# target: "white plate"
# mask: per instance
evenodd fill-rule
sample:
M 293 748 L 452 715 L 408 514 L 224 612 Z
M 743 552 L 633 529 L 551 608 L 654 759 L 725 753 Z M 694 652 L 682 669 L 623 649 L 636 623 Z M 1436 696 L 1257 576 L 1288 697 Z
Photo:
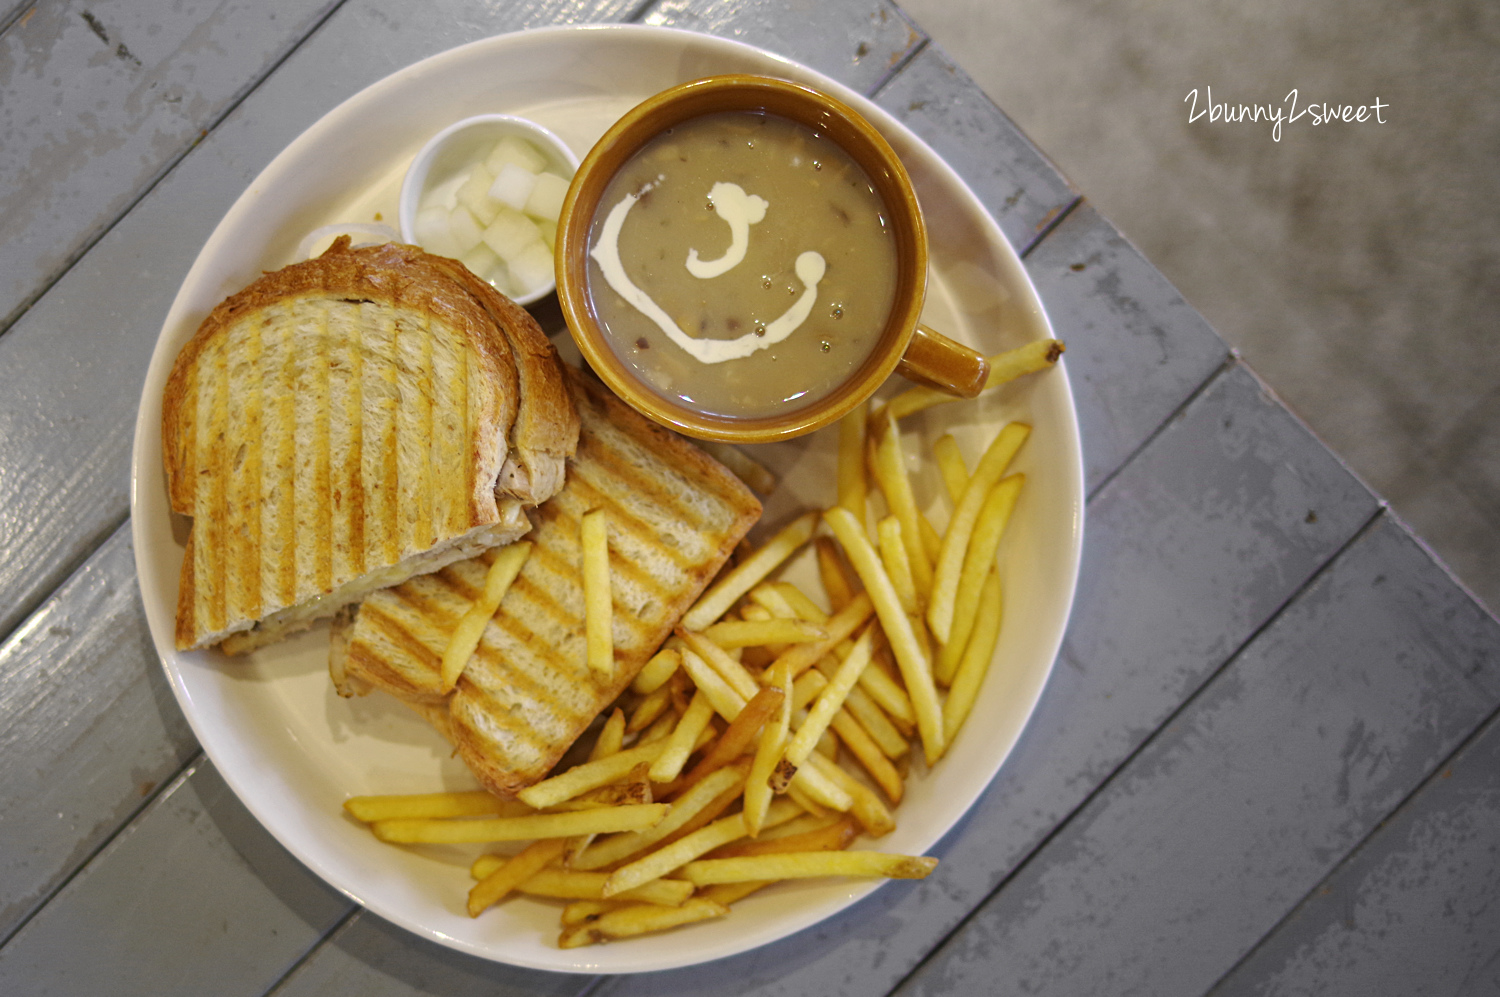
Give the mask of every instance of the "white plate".
M 809 881 L 772 887 L 741 902 L 729 917 L 653 937 L 566 951 L 556 948 L 558 905 L 520 897 L 474 920 L 464 914 L 469 849 L 401 849 L 380 843 L 341 813 L 341 802 L 351 794 L 425 791 L 474 785 L 438 736 L 402 706 L 377 694 L 351 703 L 333 694 L 325 670 L 327 633 L 321 628 L 239 660 L 175 650 L 172 633 L 183 527 L 169 515 L 160 463 L 161 392 L 174 357 L 212 307 L 264 271 L 286 264 L 304 233 L 329 222 L 394 220 L 400 179 L 410 157 L 441 125 L 478 112 L 499 111 L 535 118 L 583 154 L 614 119 L 641 99 L 676 83 L 715 73 L 757 71 L 821 87 L 865 113 L 903 155 L 924 206 L 931 234 L 933 275 L 925 322 L 988 353 L 1051 334 L 1043 309 L 1016 255 L 972 193 L 924 143 L 865 98 L 805 67 L 736 42 L 642 25 L 535 30 L 483 40 L 434 56 L 382 80 L 338 106 L 277 156 L 229 211 L 195 261 L 167 317 L 149 369 L 138 418 L 133 458 L 133 534 L 141 591 L 153 637 L 175 694 L 203 748 L 241 800 L 282 844 L 327 882 L 381 916 L 432 940 L 488 959 L 549 970 L 614 974 L 664 969 L 720 958 L 785 937 L 849 906 L 879 884 Z M 1014 745 L 1035 706 L 1057 653 L 1072 601 L 1080 554 L 1083 510 L 1082 466 L 1075 412 L 1062 368 L 993 393 L 978 404 L 949 405 L 912 420 L 904 436 L 912 452 L 926 451 L 941 432 L 955 432 L 971 464 L 998 426 L 1011 419 L 1027 420 L 1035 430 L 1015 463 L 1029 478 L 1002 552 L 1008 626 L 972 719 L 934 772 L 915 764 L 895 831 L 872 845 L 891 852 L 926 854 L 981 794 Z M 767 504 L 766 525 L 782 522 L 794 508 L 829 504 L 835 456 L 832 429 L 755 453 L 782 477 L 782 486 Z M 933 473 L 916 476 L 920 496 L 941 530 L 947 508 Z

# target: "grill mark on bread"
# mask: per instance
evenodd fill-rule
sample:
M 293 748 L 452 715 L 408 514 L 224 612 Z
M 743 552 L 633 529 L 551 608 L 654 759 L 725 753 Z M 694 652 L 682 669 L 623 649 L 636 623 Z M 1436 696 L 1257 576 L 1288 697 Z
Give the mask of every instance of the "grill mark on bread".
M 225 592 L 225 554 L 221 511 L 225 504 L 223 451 L 226 432 L 228 387 L 223 342 L 216 342 L 208 352 L 203 365 L 208 370 L 209 390 L 200 392 L 198 421 L 195 430 L 196 463 L 199 478 L 195 492 L 194 512 L 195 522 L 205 519 L 210 524 L 204 538 L 205 542 L 195 546 L 195 579 L 199 590 L 198 606 L 211 627 L 222 628 L 226 621 Z
M 232 327 L 227 338 L 230 354 L 236 358 L 229 368 L 229 417 L 246 427 L 243 440 L 235 450 L 230 472 L 226 518 L 233 564 L 229 571 L 231 582 L 227 603 L 236 612 L 251 616 L 259 615 L 262 602 L 260 571 L 261 552 L 259 503 L 262 455 L 260 446 L 252 442 L 261 439 L 261 415 L 262 397 L 259 368 L 261 323 L 258 316 L 252 316 Z

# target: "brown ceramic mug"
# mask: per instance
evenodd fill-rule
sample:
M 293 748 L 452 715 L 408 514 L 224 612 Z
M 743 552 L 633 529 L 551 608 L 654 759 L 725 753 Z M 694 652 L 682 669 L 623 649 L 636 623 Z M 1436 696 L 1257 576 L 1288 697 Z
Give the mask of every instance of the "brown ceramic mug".
M 795 437 L 832 423 L 866 400 L 893 372 L 964 398 L 979 394 L 989 371 L 984 356 L 919 323 L 927 286 L 928 254 L 926 230 L 911 181 L 893 149 L 868 121 L 842 102 L 809 87 L 771 77 L 732 75 L 701 79 L 670 88 L 637 105 L 612 126 L 585 157 L 574 178 L 561 211 L 557 233 L 556 269 L 558 298 L 575 342 L 594 371 L 625 401 L 655 421 L 695 438 L 743 443 L 763 443 Z M 669 128 L 700 116 L 735 111 L 761 112 L 786 118 L 829 137 L 863 169 L 885 205 L 896 251 L 896 284 L 892 307 L 873 350 L 851 375 L 820 400 L 766 416 L 738 417 L 703 413 L 657 391 L 616 355 L 590 295 L 589 235 L 610 180 L 642 147 Z

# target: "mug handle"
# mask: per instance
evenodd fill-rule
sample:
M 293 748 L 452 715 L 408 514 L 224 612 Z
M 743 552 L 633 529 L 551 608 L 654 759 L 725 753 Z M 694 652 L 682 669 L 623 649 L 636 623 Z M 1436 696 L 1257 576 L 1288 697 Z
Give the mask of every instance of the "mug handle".
M 897 372 L 908 379 L 961 398 L 975 398 L 983 389 L 989 373 L 989 362 L 983 355 L 922 324 L 918 324 L 904 354 L 898 363 Z

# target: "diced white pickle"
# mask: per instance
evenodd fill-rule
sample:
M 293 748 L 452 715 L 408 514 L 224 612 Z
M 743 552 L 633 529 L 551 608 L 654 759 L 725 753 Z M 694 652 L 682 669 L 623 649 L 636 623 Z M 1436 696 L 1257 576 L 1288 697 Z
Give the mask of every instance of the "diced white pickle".
M 555 251 L 556 222 L 544 220 L 538 220 L 536 224 L 540 233 L 543 243 L 548 247 L 549 251 Z
M 485 164 L 491 173 L 497 175 L 505 164 L 512 163 L 536 174 L 546 168 L 547 162 L 545 156 L 528 141 L 514 137 L 508 136 L 499 141 L 487 158 Z
M 519 286 L 520 293 L 525 293 L 543 285 L 554 277 L 553 255 L 539 239 L 525 249 L 517 259 L 508 262 L 511 277 Z
M 429 251 L 438 255 L 451 256 L 455 255 L 456 246 L 452 237 L 448 210 L 436 205 L 419 211 L 414 221 L 414 234 L 418 244 Z
M 513 264 L 533 244 L 545 249 L 541 242 L 540 234 L 533 222 L 523 214 L 508 208 L 502 208 L 492 223 L 483 231 L 482 240 L 508 264 Z
M 494 178 L 483 165 L 477 164 L 468 172 L 468 178 L 459 188 L 456 194 L 457 202 L 469 209 L 481 226 L 485 226 L 491 223 L 500 206 L 489 195 L 489 190 Z
M 448 178 L 441 183 L 429 188 L 418 207 L 440 207 L 448 211 L 453 210 L 457 205 L 457 191 L 468 178 L 468 173 L 460 172 Z
M 459 260 L 474 274 L 488 280 L 488 274 L 494 269 L 504 265 L 494 251 L 481 241 L 472 248 L 460 256 Z
M 538 174 L 535 184 L 523 209 L 529 215 L 554 222 L 559 218 L 560 210 L 569 187 L 569 182 L 556 174 L 550 173 Z
M 538 178 L 537 174 L 514 163 L 507 163 L 500 169 L 488 191 L 489 197 L 519 212 L 525 207 Z
M 460 255 L 480 243 L 484 230 L 468 209 L 460 204 L 450 214 L 450 229 L 455 247 Z

